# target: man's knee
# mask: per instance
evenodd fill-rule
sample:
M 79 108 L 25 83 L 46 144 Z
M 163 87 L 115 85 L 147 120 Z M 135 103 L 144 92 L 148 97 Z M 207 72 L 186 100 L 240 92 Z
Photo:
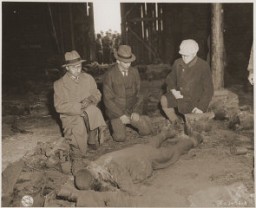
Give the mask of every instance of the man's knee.
M 77 135 L 83 136 L 87 136 L 87 128 L 84 122 L 81 122 L 77 123 L 77 124 L 73 126 L 72 130 L 72 134 Z
M 161 106 L 164 110 L 164 108 L 168 108 L 168 104 L 167 97 L 164 95 L 162 95 L 160 101 Z
M 112 121 L 111 119 L 111 124 L 113 133 L 112 137 L 113 136 L 114 141 L 116 141 L 120 142 L 125 141 L 126 137 L 126 131 L 125 126 L 121 121 L 120 119 L 113 119 Z

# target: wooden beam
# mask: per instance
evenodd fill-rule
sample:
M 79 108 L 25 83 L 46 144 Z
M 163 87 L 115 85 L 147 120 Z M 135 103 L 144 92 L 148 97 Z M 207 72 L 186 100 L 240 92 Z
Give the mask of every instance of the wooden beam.
M 142 40 L 144 39 L 141 39 L 141 38 L 138 34 L 133 31 L 131 27 L 128 26 L 129 30 L 131 33 L 132 34 L 145 46 L 147 50 L 151 52 L 156 59 L 157 56 L 154 50 L 147 44 Z
M 51 21 L 52 31 L 56 44 L 58 52 L 59 54 L 60 52 L 60 48 L 58 39 L 55 26 L 53 18 L 52 10 L 50 5 L 48 2 L 47 6 L 48 4 L 48 8 Z
M 217 90 L 224 88 L 224 49 L 223 28 L 223 11 L 222 4 L 220 3 L 213 3 L 212 6 L 212 24 L 211 45 L 211 55 L 212 53 L 211 61 L 211 66 L 213 79 L 214 89 Z
M 162 19 L 158 17 L 159 18 L 154 17 L 156 18 L 148 17 L 144 17 L 142 18 L 133 18 L 129 20 L 126 21 L 129 22 L 134 22 L 149 21 L 153 21 L 151 22 L 155 21 L 160 20 Z
M 74 33 L 73 18 L 72 5 L 72 4 L 69 4 L 69 11 L 70 25 L 71 38 L 72 50 L 76 49 L 75 48 L 75 44 Z

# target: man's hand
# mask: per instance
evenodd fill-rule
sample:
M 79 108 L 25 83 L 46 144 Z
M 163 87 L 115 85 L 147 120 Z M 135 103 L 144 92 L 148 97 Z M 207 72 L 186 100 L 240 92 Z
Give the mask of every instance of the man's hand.
M 141 116 L 137 113 L 132 113 L 131 116 L 131 120 L 135 121 L 135 122 L 139 121 L 140 117 Z
M 88 98 L 89 101 L 91 101 L 91 103 L 96 104 L 98 103 L 98 101 L 96 97 L 92 95 L 91 94 Z
M 251 85 L 254 85 L 254 82 L 253 73 L 249 73 L 248 79 Z
M 180 91 L 174 90 L 176 89 L 172 89 L 170 90 L 176 99 L 182 99 L 183 97 L 183 95 L 181 95 Z
M 91 104 L 91 101 L 87 98 L 86 98 L 81 101 L 82 107 L 80 108 L 85 109 Z
M 197 114 L 203 113 L 203 111 L 196 107 L 192 110 L 192 113 Z
M 130 117 L 129 117 L 126 115 L 122 115 L 120 118 L 123 124 L 129 124 L 130 122 Z

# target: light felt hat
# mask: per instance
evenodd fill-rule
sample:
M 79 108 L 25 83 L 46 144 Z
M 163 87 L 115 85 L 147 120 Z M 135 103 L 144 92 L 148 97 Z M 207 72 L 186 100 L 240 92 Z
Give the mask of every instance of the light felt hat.
M 191 55 L 197 53 L 199 51 L 199 47 L 197 42 L 195 40 L 191 39 L 186 39 L 188 40 L 183 40 L 180 45 L 180 47 L 179 54 L 184 55 Z
M 135 61 L 136 59 L 135 55 L 131 52 L 131 47 L 127 45 L 120 45 L 117 51 L 118 52 L 114 52 L 114 57 L 118 60 L 123 62 L 128 63 Z
M 80 56 L 76 50 L 74 50 L 70 52 L 66 52 L 65 55 L 65 62 L 67 62 L 63 65 L 62 66 L 64 67 L 72 65 L 75 65 L 86 61 L 87 60 L 82 60 Z

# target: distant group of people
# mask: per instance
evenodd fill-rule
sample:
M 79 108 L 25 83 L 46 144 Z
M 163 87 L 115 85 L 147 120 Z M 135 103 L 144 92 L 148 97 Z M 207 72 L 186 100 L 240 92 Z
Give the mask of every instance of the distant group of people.
M 101 64 L 111 64 L 113 63 L 115 59 L 114 55 L 114 51 L 117 51 L 118 48 L 121 43 L 121 34 L 116 31 L 112 32 L 112 31 L 110 28 L 109 30 L 105 32 L 105 36 L 103 31 L 99 32 L 101 33 L 96 34 L 96 39 L 95 43 L 96 47 L 96 58 L 98 63 Z
M 80 167 L 81 171 L 77 171 L 78 175 L 75 178 L 76 188 L 83 190 L 92 188 L 93 178 L 97 177 L 97 185 L 102 175 L 97 171 L 101 170 L 107 174 L 107 178 L 111 184 L 129 193 L 137 192 L 132 187 L 132 182 L 138 180 L 142 180 L 150 175 L 153 169 L 163 168 L 177 161 L 180 156 L 201 142 L 201 138 L 196 136 L 196 140 L 193 136 L 184 140 L 182 139 L 170 148 L 159 149 L 163 141 L 168 138 L 176 136 L 175 125 L 183 119 L 179 116 L 190 113 L 198 114 L 206 112 L 213 95 L 213 86 L 210 68 L 207 62 L 198 57 L 197 53 L 199 49 L 198 43 L 190 38 L 181 42 L 179 51 L 181 58 L 176 60 L 172 66 L 172 70 L 166 79 L 167 91 L 161 98 L 160 102 L 162 108 L 170 122 L 169 128 L 164 127 L 160 133 L 153 137 L 152 133 L 152 125 L 149 117 L 142 115 L 143 107 L 143 97 L 141 93 L 141 82 L 139 73 L 137 69 L 131 66 L 131 63 L 136 60 L 136 56 L 132 52 L 131 46 L 125 45 L 120 45 L 113 53 L 116 60 L 116 64 L 110 67 L 104 76 L 103 83 L 103 99 L 105 107 L 105 112 L 110 121 L 112 129 L 112 136 L 114 141 L 121 142 L 126 141 L 126 125 L 130 125 L 136 128 L 141 136 L 152 135 L 149 141 L 151 145 L 146 148 L 140 146 L 125 150 L 104 156 L 95 163 L 86 167 Z M 64 130 L 64 136 L 69 143 L 72 151 L 86 157 L 87 146 L 97 150 L 97 145 L 104 141 L 104 131 L 107 127 L 101 111 L 97 106 L 98 102 L 102 99 L 102 94 L 98 89 L 94 78 L 90 75 L 81 71 L 82 67 L 82 62 L 84 62 L 76 51 L 72 51 L 65 54 L 65 65 L 67 72 L 65 75 L 54 83 L 54 103 L 56 110 L 60 115 Z M 143 173 L 142 167 L 146 168 Z

